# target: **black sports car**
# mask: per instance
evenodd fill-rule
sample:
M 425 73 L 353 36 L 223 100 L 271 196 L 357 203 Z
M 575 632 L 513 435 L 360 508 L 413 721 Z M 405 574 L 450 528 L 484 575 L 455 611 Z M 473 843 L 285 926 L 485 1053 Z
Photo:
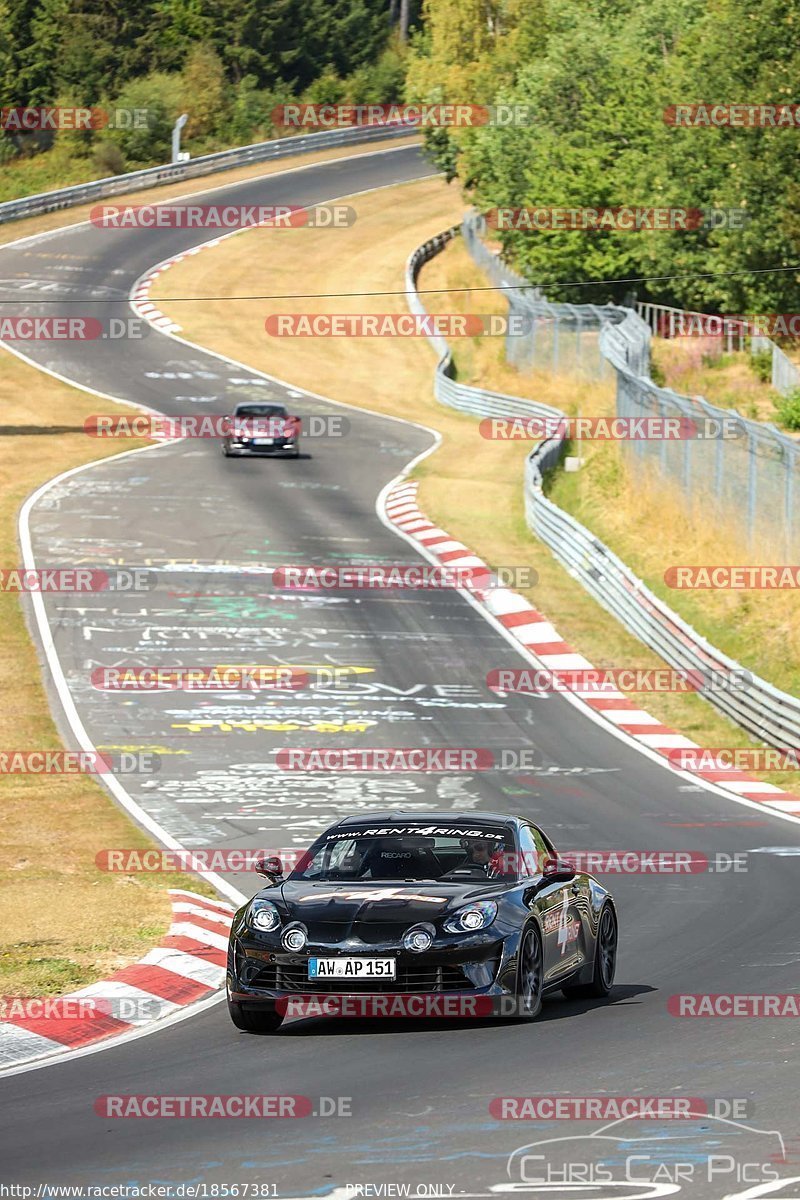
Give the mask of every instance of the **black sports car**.
M 233 916 L 227 970 L 228 1010 L 236 1027 L 251 1032 L 273 1032 L 301 998 L 368 996 L 406 998 L 408 1015 L 453 1015 L 453 1009 L 413 1008 L 410 996 L 462 1001 L 467 1015 L 508 1015 L 531 1020 L 540 1013 L 543 994 L 560 989 L 567 995 L 607 996 L 613 983 L 617 944 L 617 914 L 612 895 L 591 875 L 579 873 L 560 858 L 543 831 L 525 819 L 485 813 L 430 812 L 421 814 L 395 811 L 343 819 L 323 834 L 284 879 L 280 859 L 263 859 L 258 871 L 270 882 Z M 384 1001 L 365 1015 L 396 1015 Z
M 284 405 L 273 402 L 243 402 L 236 406 L 232 415 L 225 418 L 226 428 L 222 443 L 222 451 L 225 456 L 258 455 L 300 457 L 301 418 L 290 416 Z

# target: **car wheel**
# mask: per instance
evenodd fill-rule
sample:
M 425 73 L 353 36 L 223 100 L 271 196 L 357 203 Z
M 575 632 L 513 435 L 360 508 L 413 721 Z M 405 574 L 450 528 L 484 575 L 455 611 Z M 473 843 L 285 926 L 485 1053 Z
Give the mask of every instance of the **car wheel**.
M 616 966 L 618 931 L 616 915 L 610 904 L 606 904 L 601 913 L 596 945 L 592 980 L 589 984 L 566 986 L 562 989 L 564 995 L 569 998 L 584 997 L 602 998 L 608 996 L 613 985 Z
M 222 452 L 225 457 L 230 457 L 231 453 L 228 447 L 224 445 L 222 447 Z
M 268 1033 L 277 1031 L 284 1019 L 283 1014 L 271 1009 L 244 1009 L 240 1003 L 228 999 L 228 1009 L 231 1020 L 238 1029 L 252 1033 Z
M 523 934 L 519 955 L 517 990 L 517 1015 L 524 1020 L 533 1020 L 540 1014 L 542 1007 L 543 979 L 543 954 L 541 937 L 537 928 L 531 925 Z

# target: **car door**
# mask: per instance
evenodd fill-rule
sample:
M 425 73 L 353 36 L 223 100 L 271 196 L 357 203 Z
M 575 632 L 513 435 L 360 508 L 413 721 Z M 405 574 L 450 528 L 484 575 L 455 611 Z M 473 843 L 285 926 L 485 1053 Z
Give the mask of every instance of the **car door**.
M 537 894 L 536 904 L 544 936 L 544 976 L 546 984 L 571 973 L 583 962 L 585 954 L 585 940 L 580 901 L 581 897 L 580 878 L 572 872 L 568 879 L 559 874 L 549 882 L 544 874 L 544 864 L 559 862 L 555 849 L 535 826 L 525 824 L 520 829 L 520 843 L 523 863 L 536 863 L 542 882 Z

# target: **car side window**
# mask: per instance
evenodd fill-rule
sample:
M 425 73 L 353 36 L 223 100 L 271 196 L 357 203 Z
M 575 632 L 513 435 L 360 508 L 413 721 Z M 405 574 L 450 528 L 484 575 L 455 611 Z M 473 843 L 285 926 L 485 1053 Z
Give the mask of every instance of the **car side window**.
M 545 857 L 558 858 L 558 853 L 551 840 L 540 830 L 532 826 L 534 836 L 537 842 L 541 847 L 541 852 Z
M 536 838 L 534 829 L 530 826 L 522 825 L 519 832 L 520 860 L 520 875 L 524 877 L 533 877 L 541 874 L 541 864 L 543 860 L 544 844 L 541 840 Z

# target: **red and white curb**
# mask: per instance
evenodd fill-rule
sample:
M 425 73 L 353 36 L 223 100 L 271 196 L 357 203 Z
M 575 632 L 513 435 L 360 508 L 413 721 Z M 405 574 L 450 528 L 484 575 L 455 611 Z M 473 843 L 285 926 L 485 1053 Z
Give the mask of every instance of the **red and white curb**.
M 106 1038 L 120 1035 L 174 1014 L 179 1009 L 209 997 L 224 984 L 229 932 L 233 906 L 179 888 L 169 891 L 172 907 L 172 922 L 162 942 L 139 961 L 114 973 L 111 977 L 57 998 L 55 1015 L 13 1015 L 0 1023 L 0 1069 L 78 1049 Z M 13 1014 L 18 1004 L 8 997 L 5 1001 L 6 1012 Z M 80 1006 L 79 1001 L 105 1001 L 95 1007 L 90 1003 Z M 74 1019 L 68 1014 L 77 1009 Z
M 470 594 L 547 670 L 593 670 L 592 664 L 563 640 L 552 623 L 522 596 L 508 588 L 500 586 L 488 589 L 469 587 Z M 464 545 L 429 520 L 417 505 L 418 482 L 404 481 L 395 485 L 386 496 L 384 508 L 389 521 L 406 535 L 417 542 L 443 565 L 454 567 L 471 567 L 490 572 L 490 568 Z M 602 696 L 589 689 L 573 688 L 571 694 L 605 720 L 652 751 L 667 756 L 676 749 L 701 749 L 698 744 L 666 725 L 630 701 L 622 691 L 604 690 Z M 713 769 L 692 771 L 695 775 L 742 798 L 788 813 L 800 815 L 800 798 L 774 785 L 757 780 L 745 772 L 721 763 Z
M 217 238 L 189 249 L 157 264 L 137 280 L 130 296 L 130 304 L 137 315 L 162 332 L 169 333 L 181 331 L 182 327 L 158 308 L 150 299 L 150 289 L 159 276 L 175 264 L 211 246 L 217 245 L 223 239 Z

